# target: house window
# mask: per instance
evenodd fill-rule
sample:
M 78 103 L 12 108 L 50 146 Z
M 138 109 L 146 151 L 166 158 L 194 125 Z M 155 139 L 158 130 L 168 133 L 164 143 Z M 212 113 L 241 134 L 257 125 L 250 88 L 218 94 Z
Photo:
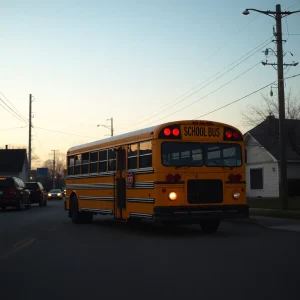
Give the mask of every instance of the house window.
M 250 187 L 252 190 L 259 189 L 263 189 L 263 170 L 262 168 L 259 168 L 255 169 L 250 169 Z

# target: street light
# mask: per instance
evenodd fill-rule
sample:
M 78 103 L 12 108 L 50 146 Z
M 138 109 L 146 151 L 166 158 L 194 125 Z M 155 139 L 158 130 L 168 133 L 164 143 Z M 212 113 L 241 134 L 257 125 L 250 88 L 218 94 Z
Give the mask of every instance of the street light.
M 110 130 L 111 132 L 111 136 L 113 136 L 114 129 L 113 126 L 113 118 L 109 118 L 111 119 L 107 119 L 106 121 L 110 120 L 111 122 L 111 126 L 109 126 L 102 124 L 98 124 L 97 127 L 100 127 L 101 126 L 106 128 Z
M 287 12 L 289 11 L 282 12 L 281 7 L 278 3 L 276 6 L 276 11 L 263 11 L 255 9 L 249 8 L 245 9 L 243 13 L 245 15 L 249 15 L 251 10 L 267 15 L 276 19 L 276 35 L 274 34 L 276 38 L 277 46 L 277 65 L 278 87 L 279 116 L 279 132 L 280 154 L 280 172 L 279 193 L 282 204 L 282 209 L 288 209 L 288 190 L 287 173 L 286 150 L 285 123 L 285 107 L 284 84 L 283 61 L 282 32 L 282 28 L 281 19 L 286 16 L 300 11 Z M 263 65 L 271 65 L 268 63 L 263 61 Z M 296 65 L 295 63 L 289 65 Z

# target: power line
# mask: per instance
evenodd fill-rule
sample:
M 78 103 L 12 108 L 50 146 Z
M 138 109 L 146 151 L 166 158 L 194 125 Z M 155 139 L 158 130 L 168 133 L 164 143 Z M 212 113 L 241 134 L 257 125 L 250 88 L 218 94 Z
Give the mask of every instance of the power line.
M 193 119 L 195 120 L 203 117 L 213 113 L 231 105 L 244 99 L 266 88 L 275 83 L 277 83 L 277 81 L 275 81 L 249 94 L 238 99 L 220 107 L 207 113 Z M 286 78 L 284 79 L 286 80 L 299 76 L 300 76 L 300 72 L 299 74 L 294 75 Z
M 170 108 L 185 100 L 206 87 L 220 78 L 248 59 L 255 54 L 268 45 L 271 41 L 272 36 L 266 40 L 236 60 L 232 63 L 227 66 L 220 71 L 214 74 L 214 75 L 203 81 L 199 84 L 175 99 L 175 100 L 180 99 L 179 101 L 173 104 L 174 100 L 173 100 L 169 102 L 165 105 L 161 106 L 161 108 L 167 106 L 169 106 L 167 108 L 161 111 L 160 109 L 159 114 L 163 113 L 164 112 Z M 208 81 L 224 71 L 239 61 L 250 53 L 252 53 L 252 54 L 247 57 L 242 61 L 213 80 L 208 83 L 204 86 L 190 94 L 181 100 L 180 98 L 184 96 L 196 88 L 197 88 Z M 153 116 L 151 116 L 138 122 L 132 125 L 129 125 L 122 128 L 125 129 L 123 128 L 133 127 L 148 120 L 153 118 Z M 255 51 L 254 53 L 251 52 Z
M 13 104 L 10 100 L 9 102 L 9 100 L 0 90 L 0 93 L 4 98 L 14 109 L 22 119 L 26 120 L 27 123 L 28 121 Z
M 224 87 L 226 86 L 243 75 L 251 70 L 261 63 L 260 61 L 253 66 L 245 71 L 224 84 L 211 92 L 200 98 L 186 106 L 164 117 L 160 119 L 155 121 L 156 122 L 160 121 L 176 113 L 181 111 L 207 97 Z M 146 126 L 150 125 L 152 122 L 148 124 L 144 126 Z
M 0 131 L 2 131 L 11 130 L 23 128 L 26 128 L 26 126 L 21 126 L 19 127 L 8 128 L 0 129 Z
M 28 123 L 27 120 L 24 119 L 16 112 L 1 98 L 0 97 L 0 101 L 6 106 L 3 106 L 0 102 L 0 106 L 3 108 L 14 117 L 21 121 L 26 122 L 24 123 Z
M 300 4 L 300 3 L 296 3 L 290 6 L 285 10 L 287 10 L 295 6 Z
M 33 128 L 35 128 L 47 131 L 59 133 L 69 135 L 75 136 L 89 138 L 96 139 L 98 138 L 93 137 L 80 135 L 76 134 L 69 133 L 55 130 L 44 128 L 36 126 Z

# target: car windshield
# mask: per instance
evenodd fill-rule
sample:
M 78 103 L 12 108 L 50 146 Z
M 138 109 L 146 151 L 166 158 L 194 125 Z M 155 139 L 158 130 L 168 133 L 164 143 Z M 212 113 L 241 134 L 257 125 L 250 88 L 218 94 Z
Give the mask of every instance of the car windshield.
M 161 149 L 162 161 L 163 165 L 168 166 L 201 166 L 205 165 L 210 167 L 215 166 L 222 166 L 226 167 L 241 166 L 242 164 L 242 152 L 240 144 L 218 143 L 206 143 L 190 142 L 186 143 L 178 142 L 163 142 Z
M 50 193 L 61 193 L 61 190 L 59 189 L 54 189 L 50 190 Z
M 25 184 L 27 188 L 33 189 L 38 187 L 37 183 L 33 182 L 26 182 Z

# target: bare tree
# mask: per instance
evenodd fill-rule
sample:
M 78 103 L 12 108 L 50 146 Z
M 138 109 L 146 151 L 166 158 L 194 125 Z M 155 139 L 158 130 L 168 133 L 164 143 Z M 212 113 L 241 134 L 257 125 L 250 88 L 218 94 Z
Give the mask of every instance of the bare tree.
M 58 155 L 57 154 L 55 161 L 55 177 L 58 179 L 63 179 L 65 176 L 65 171 L 66 167 L 65 156 L 62 154 Z M 48 174 L 51 176 L 53 176 L 53 171 L 54 173 L 53 166 L 53 159 L 49 159 L 45 161 L 44 160 L 43 166 L 47 168 L 48 168 Z
M 254 127 L 271 117 L 274 118 L 279 119 L 279 112 L 278 97 L 271 97 L 267 95 L 262 95 L 262 101 L 260 105 L 249 105 L 247 112 L 241 112 L 243 123 L 248 126 Z M 293 96 L 290 89 L 285 98 L 285 111 L 286 119 L 300 120 L 300 97 Z M 298 139 L 294 128 L 287 128 L 287 141 L 294 152 L 300 156 L 300 150 L 299 137 Z M 279 128 L 274 128 L 275 132 L 270 133 L 273 137 L 275 143 L 279 143 Z
M 271 97 L 267 95 L 262 95 L 262 102 L 258 105 L 249 105 L 246 111 L 241 113 L 242 117 L 242 122 L 247 126 L 255 127 L 266 119 L 270 115 L 276 117 L 274 118 L 279 118 L 279 114 L 278 97 L 275 96 Z M 300 120 L 300 96 L 293 96 L 290 89 L 285 98 L 285 113 L 287 119 L 295 119 Z

